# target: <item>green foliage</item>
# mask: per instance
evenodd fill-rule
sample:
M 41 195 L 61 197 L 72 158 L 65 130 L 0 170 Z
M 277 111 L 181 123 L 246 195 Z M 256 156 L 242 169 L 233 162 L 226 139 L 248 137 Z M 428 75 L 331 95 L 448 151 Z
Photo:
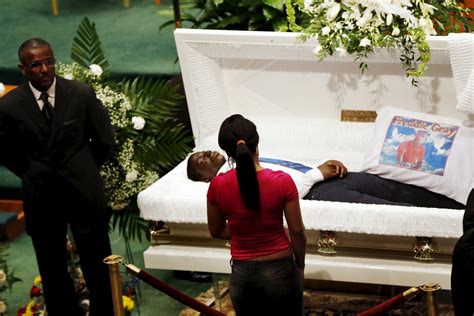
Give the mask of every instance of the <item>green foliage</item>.
M 8 259 L 8 255 L 5 253 L 8 248 L 8 245 L 0 245 L 0 293 L 11 290 L 13 284 L 22 280 L 16 277 L 13 270 L 10 270 L 7 259 Z M 0 309 L 6 309 L 7 305 L 4 300 L 0 295 Z
M 104 73 L 109 73 L 109 64 L 101 47 L 101 43 L 95 28 L 95 24 L 91 22 L 86 16 L 78 27 L 76 38 L 74 36 L 71 52 L 71 58 L 80 65 L 86 68 L 93 64 L 99 65 L 103 69 Z
M 159 81 L 149 80 L 142 78 L 135 78 L 137 79 L 124 81 L 117 86 L 129 98 L 133 108 L 129 112 L 131 117 L 138 116 L 144 118 L 147 123 L 143 130 L 139 131 L 129 126 L 118 133 L 118 138 L 127 138 L 134 137 L 136 160 L 141 163 L 146 164 L 161 174 L 176 166 L 190 150 L 189 144 L 192 140 L 189 130 L 182 124 L 176 118 L 180 109 L 177 104 L 183 100 L 183 96 L 177 93 L 176 87 L 171 86 L 164 81 Z
M 285 13 L 286 7 L 285 0 L 244 0 L 240 1 L 230 0 L 183 0 L 180 2 L 181 18 L 184 23 L 189 24 L 189 28 L 222 29 L 264 31 L 277 31 L 284 32 L 288 31 L 288 24 Z M 164 16 L 171 16 L 171 10 L 167 9 L 163 9 L 157 13 Z M 160 26 L 160 30 L 175 23 L 171 20 L 164 23 Z
M 136 205 L 136 201 L 132 201 L 124 210 L 123 212 L 115 212 L 112 214 L 111 227 L 114 229 L 118 229 L 119 233 L 124 237 L 124 240 L 128 241 L 128 239 L 134 240 L 143 241 L 143 236 L 148 237 L 148 221 L 147 221 L 140 217 L 139 212 L 138 206 Z
M 453 32 L 473 32 L 473 20 L 469 17 L 468 13 L 472 11 L 472 9 L 466 8 L 459 6 L 452 7 L 448 10 L 444 7 L 440 1 L 432 0 L 427 2 L 434 6 L 437 10 L 436 9 L 435 13 L 432 18 L 434 25 L 436 31 L 438 35 L 446 35 Z
M 109 67 L 103 51 L 94 25 L 86 17 L 81 23 L 74 39 L 71 57 L 76 62 L 70 65 L 58 64 L 57 71 L 60 75 L 92 84 L 97 96 L 108 110 L 115 133 L 116 145 L 111 156 L 101 169 L 109 207 L 114 210 L 112 223 L 113 227 L 117 227 L 124 237 L 141 239 L 147 229 L 146 221 L 140 218 L 136 200 L 138 193 L 153 183 L 162 175 L 179 163 L 191 151 L 192 133 L 178 119 L 179 105 L 183 98 L 177 91 L 177 87 L 162 81 L 140 78 L 118 82 L 107 80 L 105 74 L 100 71 L 102 66 Z

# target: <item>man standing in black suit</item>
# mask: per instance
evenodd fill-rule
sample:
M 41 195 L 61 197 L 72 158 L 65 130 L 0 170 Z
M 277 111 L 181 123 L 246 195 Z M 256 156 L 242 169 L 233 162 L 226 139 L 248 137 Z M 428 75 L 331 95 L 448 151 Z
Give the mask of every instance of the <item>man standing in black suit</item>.
M 108 231 L 108 218 L 104 190 L 98 169 L 105 161 L 114 143 L 113 131 L 107 112 L 89 85 L 55 76 L 55 57 L 48 42 L 36 38 L 25 41 L 19 48 L 19 68 L 28 81 L 0 99 L 0 162 L 23 180 L 24 206 L 27 233 L 31 236 L 42 280 L 48 315 L 82 315 L 71 279 L 67 270 L 66 236 L 68 224 L 72 232 L 90 297 L 90 316 L 104 316 L 113 315 L 113 310 L 108 269 L 102 260 L 111 253 Z
M 451 287 L 455 316 L 474 316 L 474 228 L 474 190 L 472 190 L 468 198 L 463 219 L 463 234 L 456 243 L 453 253 L 452 262 Z

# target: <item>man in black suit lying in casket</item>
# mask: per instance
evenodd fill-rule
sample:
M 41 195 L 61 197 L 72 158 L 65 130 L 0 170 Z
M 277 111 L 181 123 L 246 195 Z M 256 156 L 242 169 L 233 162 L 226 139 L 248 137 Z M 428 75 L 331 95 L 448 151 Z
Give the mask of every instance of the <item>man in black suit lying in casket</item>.
M 347 172 L 346 168 L 341 162 L 334 160 L 328 160 L 316 168 L 308 171 L 299 179 L 294 179 L 300 195 L 303 199 L 373 204 L 380 204 L 457 209 L 464 209 L 464 205 L 443 195 L 432 192 L 423 188 L 398 182 L 367 173 L 355 172 Z M 188 178 L 194 181 L 201 181 L 208 182 L 220 172 L 228 171 L 228 167 L 224 165 L 227 159 L 217 151 L 200 151 L 192 154 L 188 160 L 187 170 Z M 260 160 L 265 162 L 266 157 Z

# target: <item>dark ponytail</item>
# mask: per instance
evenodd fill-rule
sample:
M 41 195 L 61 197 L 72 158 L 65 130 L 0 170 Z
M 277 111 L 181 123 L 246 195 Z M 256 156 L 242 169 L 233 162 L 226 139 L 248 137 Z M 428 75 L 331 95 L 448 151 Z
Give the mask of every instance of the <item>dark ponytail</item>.
M 253 157 L 256 152 L 259 140 L 259 136 L 255 125 L 250 121 L 238 113 L 227 118 L 222 124 L 220 128 L 218 139 L 219 146 L 225 151 L 227 155 L 236 161 L 236 168 L 237 178 L 241 195 L 247 208 L 254 210 L 260 209 L 260 197 L 257 176 Z

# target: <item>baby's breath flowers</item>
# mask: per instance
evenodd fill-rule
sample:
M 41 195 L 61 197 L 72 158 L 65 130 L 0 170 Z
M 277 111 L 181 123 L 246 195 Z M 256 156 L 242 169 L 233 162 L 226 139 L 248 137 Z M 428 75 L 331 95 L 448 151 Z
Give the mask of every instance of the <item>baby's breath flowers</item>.
M 138 161 L 136 155 L 134 146 L 139 145 L 137 141 L 137 134 L 144 129 L 146 122 L 144 118 L 140 116 L 132 115 L 132 105 L 128 96 L 119 90 L 105 82 L 102 77 L 103 71 L 99 65 L 94 64 L 86 68 L 76 63 L 68 64 L 63 64 L 59 63 L 57 66 L 57 74 L 71 80 L 78 80 L 89 83 L 94 89 L 97 97 L 108 111 L 109 116 L 116 135 L 116 145 L 111 158 L 101 167 L 101 173 L 108 198 L 108 206 L 114 210 L 122 210 L 126 208 L 134 197 L 141 191 L 158 179 L 158 173 Z M 130 127 L 134 132 L 129 134 Z

